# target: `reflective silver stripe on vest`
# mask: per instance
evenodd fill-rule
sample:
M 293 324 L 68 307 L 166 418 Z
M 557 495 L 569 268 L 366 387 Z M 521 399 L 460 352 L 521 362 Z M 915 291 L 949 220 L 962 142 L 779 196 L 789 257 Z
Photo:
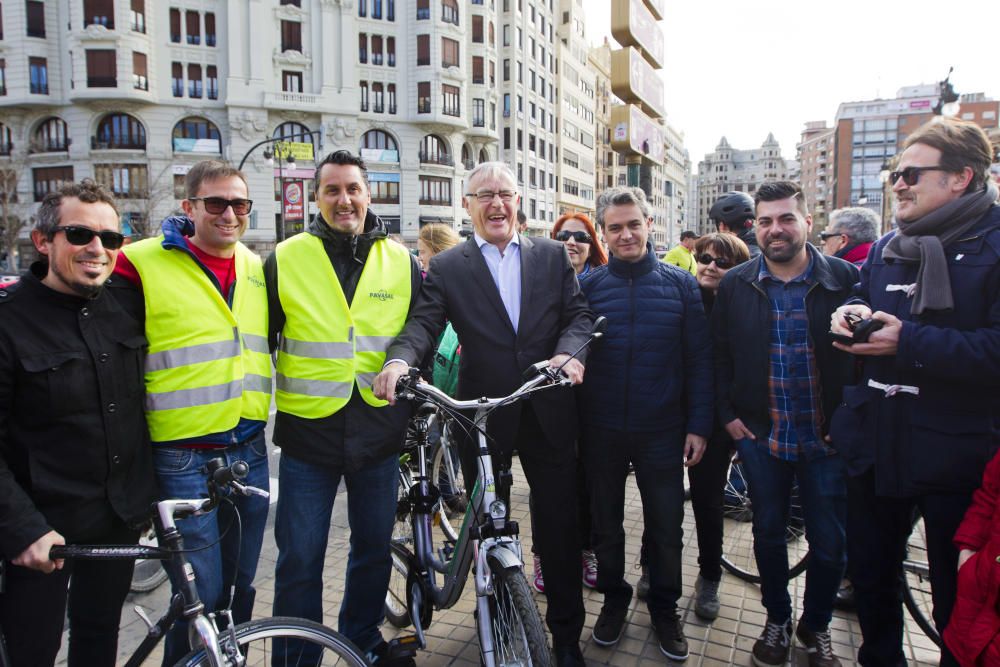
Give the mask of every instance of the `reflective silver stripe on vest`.
M 231 340 L 200 344 L 152 353 L 147 356 L 145 364 L 146 373 L 200 363 L 241 356 L 242 352 L 238 338 Z
M 242 336 L 244 346 L 251 351 L 263 354 L 270 354 L 267 337 L 244 333 Z
M 244 378 L 244 391 L 255 391 L 270 394 L 272 387 L 272 382 L 270 377 L 253 374 L 247 374 Z
M 351 343 L 341 342 L 326 342 L 322 343 L 301 341 L 288 338 L 283 336 L 281 340 L 280 349 L 285 353 L 301 357 L 323 359 L 351 359 L 354 353 Z
M 146 410 L 150 412 L 162 410 L 175 409 L 214 404 L 241 397 L 243 390 L 243 380 L 235 380 L 230 383 L 168 392 L 147 394 L 145 404 Z
M 372 386 L 375 379 L 378 374 L 377 372 L 367 372 L 363 373 L 357 373 L 356 378 L 359 387 L 366 389 L 370 389 Z
M 349 398 L 353 388 L 353 383 L 338 382 L 321 380 L 309 380 L 287 377 L 279 373 L 276 377 L 278 390 L 293 394 L 327 398 Z
M 390 336 L 357 336 L 356 341 L 356 352 L 385 352 L 394 338 Z

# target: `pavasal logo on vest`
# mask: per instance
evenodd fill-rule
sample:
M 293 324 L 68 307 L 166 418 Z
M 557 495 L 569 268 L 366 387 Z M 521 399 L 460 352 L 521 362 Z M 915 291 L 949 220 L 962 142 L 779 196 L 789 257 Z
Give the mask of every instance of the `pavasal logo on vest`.
M 248 276 L 248 282 L 256 287 L 262 288 L 266 287 L 265 283 L 255 276 Z
M 391 293 L 381 288 L 380 290 L 369 293 L 369 297 L 381 301 L 385 301 L 394 299 L 394 295 Z

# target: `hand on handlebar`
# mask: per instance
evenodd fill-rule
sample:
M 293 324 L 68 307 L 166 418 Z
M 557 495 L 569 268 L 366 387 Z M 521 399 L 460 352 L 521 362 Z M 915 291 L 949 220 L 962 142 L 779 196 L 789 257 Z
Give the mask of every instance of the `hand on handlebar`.
M 556 369 L 562 366 L 561 372 L 568 378 L 571 384 L 576 385 L 582 383 L 584 376 L 584 366 L 580 361 L 575 358 L 570 358 L 570 355 L 564 353 L 555 355 L 549 362 L 549 368 Z
M 373 391 L 376 397 L 387 401 L 391 405 L 395 405 L 396 401 L 396 388 L 398 380 L 408 374 L 409 368 L 406 363 L 399 361 L 393 361 L 385 365 L 382 370 L 376 377 L 372 385 Z
M 19 566 L 40 571 L 47 574 L 63 567 L 64 563 L 63 559 L 51 560 L 48 554 L 52 546 L 65 544 L 65 538 L 54 530 L 50 530 L 30 545 L 15 558 L 12 563 Z

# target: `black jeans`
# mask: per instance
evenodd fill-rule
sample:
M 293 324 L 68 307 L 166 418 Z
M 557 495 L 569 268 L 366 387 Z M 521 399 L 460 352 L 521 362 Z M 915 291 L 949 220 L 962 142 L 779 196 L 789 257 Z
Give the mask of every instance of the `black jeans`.
M 903 615 L 901 582 L 902 562 L 915 508 L 919 509 L 924 519 L 933 603 L 933 622 L 940 633 L 946 625 L 954 605 L 957 583 L 957 550 L 951 541 L 971 501 L 971 493 L 931 495 L 909 498 L 876 497 L 874 473 L 871 469 L 861 476 L 848 478 L 848 524 L 847 529 L 848 557 L 851 564 L 851 580 L 854 586 L 858 618 L 862 630 L 863 642 L 858 654 L 858 662 L 866 667 L 906 665 L 902 650 L 903 632 Z M 940 665 L 949 667 L 958 664 L 946 648 L 942 648 Z
M 723 520 L 724 490 L 732 454 L 733 441 L 723 432 L 714 434 L 709 440 L 702 459 L 688 470 L 692 505 L 694 513 L 699 554 L 698 559 L 700 576 L 704 579 L 715 582 L 720 581 L 722 576 Z
M 69 630 L 68 663 L 70 667 L 112 667 L 116 664 L 118 635 L 122 607 L 130 586 L 134 561 L 81 560 L 65 560 L 64 568 L 49 574 L 7 564 L 6 589 L 0 597 L 0 623 L 12 665 L 34 667 L 50 667 L 55 661 L 60 647 L 68 594 Z M 136 544 L 139 534 L 120 524 L 102 535 L 85 541 L 96 544 Z
M 546 620 L 555 646 L 578 645 L 585 617 L 583 605 L 578 520 L 574 502 L 577 497 L 576 453 L 572 445 L 564 446 L 551 443 L 542 431 L 530 402 L 525 402 L 522 406 L 516 442 L 519 459 L 535 503 L 533 541 L 544 564 L 547 603 Z M 477 475 L 475 453 L 471 440 L 463 439 L 460 451 L 467 490 L 471 491 Z M 513 452 L 507 451 L 494 455 L 494 466 L 498 469 L 501 461 L 509 466 Z
M 645 545 L 650 577 L 650 588 L 647 604 L 652 617 L 674 614 L 681 591 L 681 559 L 683 535 L 682 525 L 684 513 L 683 464 L 684 432 L 631 433 L 591 427 L 582 429 L 581 447 L 591 499 L 593 545 L 598 561 L 598 590 L 605 594 L 605 605 L 624 607 L 630 603 L 632 589 L 624 580 L 625 563 L 624 502 L 628 463 L 632 461 L 643 505 Z
M 582 459 L 578 457 L 576 462 L 577 476 L 577 506 L 579 526 L 579 542 L 581 550 L 592 550 L 591 539 L 591 531 L 590 500 L 587 488 L 584 469 Z M 531 525 L 532 535 L 536 534 L 536 526 L 535 519 L 536 505 L 533 495 L 529 493 L 529 517 Z M 533 554 L 538 555 L 537 545 L 533 542 L 531 550 Z

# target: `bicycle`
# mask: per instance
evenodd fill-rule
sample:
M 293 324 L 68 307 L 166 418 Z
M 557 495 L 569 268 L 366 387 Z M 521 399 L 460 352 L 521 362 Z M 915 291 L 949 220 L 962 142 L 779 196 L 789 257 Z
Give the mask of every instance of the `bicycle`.
M 396 398 L 425 401 L 411 420 L 418 471 L 397 508 L 397 522 L 392 541 L 393 574 L 385 604 L 389 622 L 400 628 L 412 624 L 421 649 L 426 646 L 424 631 L 431 624 L 433 611 L 452 607 L 459 601 L 472 568 L 477 597 L 475 614 L 482 662 L 487 667 L 535 665 L 546 667 L 552 662 L 543 622 L 523 572 L 522 550 L 516 522 L 510 520 L 508 502 L 512 476 L 508 466 L 502 463 L 496 473 L 486 431 L 488 417 L 497 407 L 509 405 L 545 388 L 568 385 L 568 380 L 544 361 L 532 366 L 533 376 L 507 397 L 457 401 L 421 379 L 416 368 L 398 380 Z M 433 418 L 446 413 L 455 425 L 464 424 L 477 433 L 477 473 L 455 542 L 447 540 L 444 548 L 434 551 L 432 518 L 440 514 L 440 493 L 428 474 L 428 431 Z M 599 318 L 588 341 L 574 355 L 602 335 L 604 318 Z M 461 414 L 462 410 L 475 411 L 473 419 Z M 440 587 L 437 580 L 439 573 L 444 578 Z
M 166 571 L 159 560 L 139 559 L 135 561 L 132 580 L 130 586 L 130 591 L 134 593 L 146 593 L 156 589 L 166 580 L 168 576 Z M 149 529 L 142 532 L 139 539 L 139 544 L 146 546 L 158 546 L 155 532 L 151 526 Z
M 134 610 L 147 627 L 146 636 L 126 663 L 126 667 L 137 667 L 145 661 L 173 624 L 183 618 L 189 622 L 192 651 L 178 662 L 178 666 L 243 667 L 249 664 L 269 664 L 274 653 L 286 653 L 287 664 L 332 665 L 364 667 L 369 663 L 358 648 L 340 634 L 320 624 L 300 618 L 276 617 L 254 620 L 234 626 L 230 609 L 208 614 L 197 593 L 196 574 L 188 563 L 182 537 L 174 520 L 211 512 L 222 500 L 223 491 L 267 497 L 268 492 L 242 483 L 248 471 L 247 463 L 238 460 L 229 466 L 220 458 L 211 460 L 205 467 L 208 497 L 199 499 L 168 499 L 156 503 L 150 512 L 159 546 L 139 545 L 68 545 L 51 547 L 51 559 L 143 559 L 165 561 L 165 568 L 174 575 L 173 580 L 181 583 L 179 592 L 173 596 L 167 611 L 155 624 L 138 605 Z M 296 653 L 293 662 L 287 662 L 289 648 Z M 220 630 L 216 621 L 221 616 L 227 627 Z

